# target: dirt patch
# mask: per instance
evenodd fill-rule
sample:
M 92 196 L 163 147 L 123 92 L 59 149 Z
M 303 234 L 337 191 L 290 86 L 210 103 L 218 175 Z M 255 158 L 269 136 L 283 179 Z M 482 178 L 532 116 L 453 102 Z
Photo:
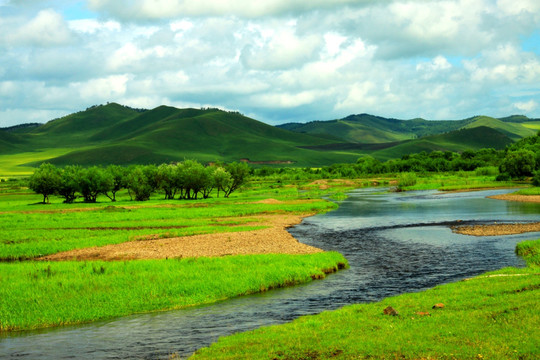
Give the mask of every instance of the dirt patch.
M 453 232 L 465 235 L 480 236 L 487 236 L 506 235 L 519 234 L 529 232 L 540 232 L 540 222 L 533 223 L 529 223 L 499 224 L 477 225 L 473 225 L 453 226 L 451 228 Z
M 513 201 L 521 202 L 525 202 L 540 203 L 540 195 L 528 195 L 508 194 L 501 194 L 503 195 L 499 195 L 489 196 L 488 198 L 500 200 Z
M 351 180 L 343 179 L 335 179 L 331 180 L 321 179 L 320 180 L 316 180 L 308 184 L 308 187 L 317 187 L 321 190 L 325 190 L 328 189 L 332 186 L 358 186 L 358 185 L 355 181 Z
M 267 199 L 261 200 L 260 201 L 256 201 L 255 203 L 264 204 L 282 204 L 283 202 L 279 200 L 271 198 Z
M 120 260 L 169 258 L 250 254 L 267 254 L 271 253 L 294 254 L 304 254 L 321 252 L 323 250 L 300 243 L 286 231 L 286 228 L 301 222 L 304 216 L 309 216 L 314 214 L 304 214 L 303 216 L 295 215 L 266 215 L 254 217 L 258 222 L 251 222 L 250 225 L 264 225 L 269 227 L 265 229 L 250 231 L 212 234 L 128 242 L 120 244 L 73 250 L 43 257 L 39 260 Z

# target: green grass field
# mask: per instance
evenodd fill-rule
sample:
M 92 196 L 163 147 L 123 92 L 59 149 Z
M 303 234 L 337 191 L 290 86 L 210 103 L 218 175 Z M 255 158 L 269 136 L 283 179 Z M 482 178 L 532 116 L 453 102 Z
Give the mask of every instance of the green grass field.
M 264 291 L 269 289 L 308 282 L 315 278 L 323 278 L 326 273 L 336 271 L 345 266 L 346 261 L 340 254 L 327 252 L 311 255 L 260 255 L 178 259 L 105 262 L 100 261 L 78 262 L 44 262 L 0 263 L 0 332 L 81 323 L 150 311 L 175 309 L 214 302 L 232 297 Z
M 198 201 L 160 200 L 162 194 L 155 194 L 152 200 L 144 203 L 131 201 L 125 192 L 121 193 L 117 202 L 112 203 L 105 197 L 100 197 L 97 204 L 63 204 L 60 198 L 53 198 L 50 205 L 40 204 L 40 196 L 30 192 L 21 181 L 0 182 L 0 234 L 0 283 L 0 332 L 37 328 L 92 321 L 142 312 L 172 309 L 209 303 L 232 297 L 305 282 L 324 277 L 325 273 L 346 266 L 346 259 L 338 253 L 324 253 L 309 255 L 260 255 L 211 258 L 125 261 L 46 262 L 30 260 L 35 257 L 72 249 L 121 243 L 147 236 L 167 237 L 220 232 L 254 230 L 262 227 L 249 225 L 260 215 L 273 214 L 303 214 L 329 211 L 337 205 L 319 198 L 324 195 L 341 194 L 351 187 L 336 187 L 323 191 L 318 189 L 298 191 L 301 184 L 288 183 L 286 187 L 277 186 L 274 182 L 254 182 L 229 198 L 212 198 Z M 269 198 L 280 200 L 280 203 L 258 203 Z
M 519 244 L 516 251 L 527 260 L 528 268 L 508 268 L 484 274 L 472 279 L 440 286 L 424 292 L 400 295 L 375 303 L 355 305 L 313 316 L 302 317 L 288 324 L 263 328 L 223 338 L 208 348 L 202 348 L 191 359 L 452 359 L 510 359 L 531 360 L 540 358 L 540 305 L 539 301 L 540 281 L 540 239 Z M 397 310 L 398 316 L 384 315 L 383 310 L 389 306 Z M 444 304 L 443 308 L 432 308 L 436 304 Z

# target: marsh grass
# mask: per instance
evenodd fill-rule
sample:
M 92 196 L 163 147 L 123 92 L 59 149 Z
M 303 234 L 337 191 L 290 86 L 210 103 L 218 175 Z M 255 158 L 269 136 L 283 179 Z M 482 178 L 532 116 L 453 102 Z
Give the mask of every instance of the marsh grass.
M 485 274 L 469 280 L 439 286 L 427 291 L 391 297 L 376 303 L 354 305 L 335 311 L 324 312 L 318 315 L 302 317 L 288 324 L 262 328 L 249 332 L 222 338 L 214 345 L 197 351 L 192 359 L 412 359 L 538 359 L 540 355 L 540 333 L 537 328 L 540 323 L 540 305 L 538 301 L 540 290 L 540 249 L 540 240 L 520 243 L 516 250 L 527 260 L 528 268 L 508 268 Z M 383 315 L 383 309 L 391 305 L 398 312 L 398 316 Z M 443 303 L 445 308 L 433 309 L 433 304 Z
M 180 308 L 209 303 L 236 296 L 264 291 L 274 288 L 309 282 L 314 278 L 324 278 L 325 274 L 346 266 L 346 260 L 339 253 L 327 252 L 310 255 L 266 255 L 234 256 L 214 258 L 196 258 L 110 262 L 97 261 L 87 262 L 28 262 L 0 264 L 0 297 L 2 301 L 0 308 L 0 332 L 81 323 L 136 313 Z

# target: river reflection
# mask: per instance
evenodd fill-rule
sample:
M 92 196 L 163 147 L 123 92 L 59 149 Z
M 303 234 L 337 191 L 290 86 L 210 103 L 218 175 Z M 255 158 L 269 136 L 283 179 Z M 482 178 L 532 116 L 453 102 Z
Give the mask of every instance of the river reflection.
M 374 301 L 396 294 L 422 290 L 433 286 L 507 266 L 523 266 L 523 261 L 514 255 L 515 244 L 523 239 L 538 238 L 540 233 L 508 236 L 472 237 L 453 233 L 447 225 L 459 223 L 476 223 L 514 221 L 538 221 L 540 204 L 513 203 L 489 199 L 484 196 L 509 192 L 504 190 L 463 193 L 414 192 L 400 193 L 381 193 L 380 188 L 351 191 L 349 198 L 342 202 L 338 210 L 306 219 L 289 231 L 299 240 L 308 244 L 343 253 L 349 261 L 351 268 L 329 276 L 324 280 L 291 288 L 274 290 L 266 293 L 236 298 L 211 305 L 176 311 L 130 316 L 111 321 L 32 332 L 13 334 L 0 340 L 0 358 L 79 359 L 167 358 L 171 353 L 187 356 L 197 349 L 216 341 L 218 337 L 267 325 L 286 322 L 303 315 L 335 309 L 348 304 Z

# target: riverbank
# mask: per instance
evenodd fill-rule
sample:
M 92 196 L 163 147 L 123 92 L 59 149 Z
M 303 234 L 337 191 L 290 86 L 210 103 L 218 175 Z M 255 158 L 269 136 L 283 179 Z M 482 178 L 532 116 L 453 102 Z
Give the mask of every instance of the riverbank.
M 462 281 L 435 287 L 431 290 L 388 298 L 380 302 L 348 306 L 338 310 L 300 318 L 288 324 L 263 328 L 223 338 L 208 348 L 201 349 L 193 355 L 193 359 L 368 359 L 537 359 L 540 355 L 540 335 L 537 330 L 540 319 L 540 305 L 537 300 L 540 289 L 540 240 L 518 243 L 517 251 L 528 263 L 527 268 L 507 268 Z
M 540 195 L 524 195 L 513 193 L 511 194 L 506 194 L 490 196 L 489 198 L 500 200 L 511 201 L 521 202 L 525 202 L 540 203 Z
M 490 236 L 505 235 L 520 234 L 530 232 L 540 232 L 540 222 L 536 222 L 534 223 L 523 223 L 501 224 L 473 225 L 455 226 L 451 227 L 453 232 L 465 235 L 480 236 Z

